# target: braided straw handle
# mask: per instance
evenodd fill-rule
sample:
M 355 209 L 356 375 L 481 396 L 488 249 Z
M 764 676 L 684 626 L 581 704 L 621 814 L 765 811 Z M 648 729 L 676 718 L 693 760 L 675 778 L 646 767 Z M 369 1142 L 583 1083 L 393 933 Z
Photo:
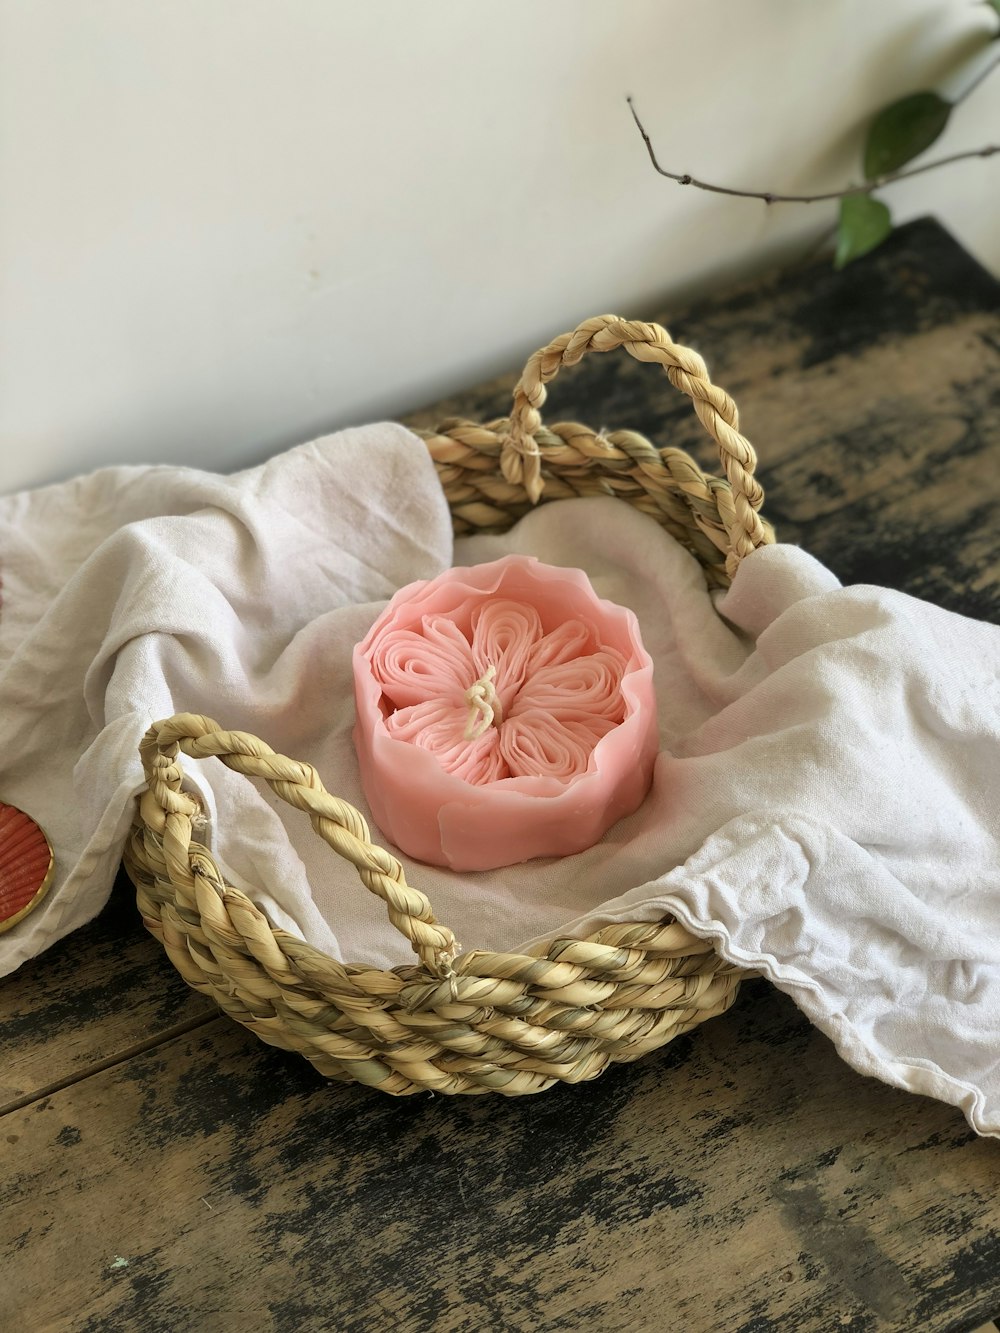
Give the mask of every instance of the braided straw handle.
M 561 335 L 531 356 L 514 390 L 514 403 L 500 458 L 501 473 L 509 483 L 523 486 L 531 502 L 538 503 L 545 485 L 541 472 L 542 455 L 535 435 L 543 421 L 539 411 L 547 396 L 545 385 L 554 379 L 562 365 L 575 365 L 588 352 L 605 352 L 621 347 L 637 360 L 661 365 L 671 383 L 691 398 L 696 415 L 717 444 L 731 494 L 718 493 L 719 510 L 728 540 L 727 569 L 731 577 L 741 559 L 770 538 L 758 512 L 763 501 L 763 491 L 753 475 L 757 460 L 755 450 L 739 431 L 738 408 L 727 393 L 711 383 L 704 360 L 695 351 L 673 342 L 668 332 L 659 325 L 605 315 L 585 320 L 571 333 Z
M 139 747 L 148 788 L 140 798 L 140 819 L 145 828 L 160 839 L 170 881 L 191 889 L 197 874 L 220 880 L 217 869 L 202 848 L 191 846 L 192 818 L 201 812 L 197 798 L 181 790 L 184 773 L 177 759 L 179 750 L 195 759 L 218 758 L 229 768 L 250 777 L 262 777 L 282 800 L 309 815 L 313 828 L 335 852 L 353 864 L 366 888 L 386 904 L 391 923 L 406 937 L 425 968 L 438 979 L 453 976 L 452 964 L 459 947 L 451 930 L 437 923 L 426 895 L 408 885 L 401 864 L 390 854 L 372 842 L 366 821 L 357 809 L 327 792 L 313 766 L 279 755 L 263 742 L 248 733 L 223 730 L 213 719 L 185 712 L 151 726 Z

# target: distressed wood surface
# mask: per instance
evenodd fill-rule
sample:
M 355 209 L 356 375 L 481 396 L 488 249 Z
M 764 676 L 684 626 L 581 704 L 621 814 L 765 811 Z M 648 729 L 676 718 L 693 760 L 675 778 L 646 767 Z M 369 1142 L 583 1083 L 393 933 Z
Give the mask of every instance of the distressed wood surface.
M 133 888 L 122 873 L 111 899 L 101 915 L 65 942 L 0 981 L 0 1115 L 63 1084 L 82 1077 L 170 1034 L 214 1018 L 217 1008 L 185 985 L 167 958 L 138 922 Z
M 634 1066 L 617 1067 L 596 1081 L 521 1100 L 423 1097 L 397 1102 L 363 1089 L 325 1084 L 306 1063 L 262 1045 L 183 987 L 119 889 L 101 918 L 0 984 L 0 1256 L 0 1329 L 41 1331 L 330 1330 L 682 1330 L 686 1333 L 826 1333 L 829 1329 L 965 1332 L 1000 1311 L 1000 1142 L 976 1140 L 957 1111 L 856 1076 L 786 998 L 758 981 L 745 986 L 734 1010 Z M 848 581 L 882 582 L 981 618 L 1000 619 L 1000 303 L 997 286 L 933 223 L 917 223 L 838 276 L 823 264 L 707 302 L 681 317 L 650 314 L 707 357 L 714 379 L 735 395 L 760 457 L 767 513 L 785 540 L 800 541 Z M 553 385 L 548 416 L 635 429 L 710 457 L 691 412 L 662 376 L 622 355 L 591 358 Z M 506 414 L 512 376 L 412 417 L 417 425 L 451 414 L 483 419 Z
M 856 1076 L 785 998 L 751 982 L 734 1010 L 636 1065 L 529 1099 L 384 1098 L 358 1087 L 325 1087 L 305 1064 L 268 1049 L 223 1019 L 7 1115 L 1 1127 L 13 1151 L 0 1193 L 0 1216 L 19 1281 L 0 1286 L 0 1328 L 176 1333 L 180 1330 L 493 1330 L 762 1330 L 969 1328 L 1000 1301 L 1000 1238 L 996 1226 L 1000 1157 L 996 1143 L 975 1139 L 954 1111 Z

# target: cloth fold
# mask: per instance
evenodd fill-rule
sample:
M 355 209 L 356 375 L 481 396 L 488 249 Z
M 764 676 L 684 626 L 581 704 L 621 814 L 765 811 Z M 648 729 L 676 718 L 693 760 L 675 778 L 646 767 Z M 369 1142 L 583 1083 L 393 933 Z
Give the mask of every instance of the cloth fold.
M 960 1106 L 978 1133 L 1000 1134 L 1000 631 L 884 588 L 847 587 L 800 549 L 777 545 L 749 555 L 726 594 L 709 594 L 696 562 L 649 518 L 610 498 L 544 504 L 504 535 L 452 539 L 448 511 L 426 448 L 400 426 L 380 425 L 325 438 L 230 478 L 179 468 L 116 468 L 45 490 L 0 499 L 0 798 L 25 808 L 49 833 L 58 870 L 47 900 L 0 940 L 0 976 L 91 918 L 107 900 L 142 779 L 136 746 L 150 722 L 178 711 L 202 712 L 317 767 L 328 788 L 367 813 L 353 749 L 352 651 L 399 586 L 514 552 L 586 571 L 598 595 L 633 609 L 655 669 L 661 748 L 647 802 L 580 855 L 465 876 L 399 859 L 466 948 L 519 949 L 554 933 L 582 936 L 614 920 L 654 920 L 670 911 L 734 963 L 761 971 L 788 993 L 861 1072 Z M 413 957 L 356 877 L 273 792 L 211 761 L 183 763 L 206 803 L 211 844 L 225 875 L 282 926 L 343 961 L 393 966 Z

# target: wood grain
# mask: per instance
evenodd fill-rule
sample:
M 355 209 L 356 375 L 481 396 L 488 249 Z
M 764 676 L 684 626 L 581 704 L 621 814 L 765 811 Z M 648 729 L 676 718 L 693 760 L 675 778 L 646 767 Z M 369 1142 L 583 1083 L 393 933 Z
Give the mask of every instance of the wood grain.
M 974 1138 L 953 1110 L 855 1075 L 783 996 L 752 982 L 734 1011 L 636 1065 L 532 1099 L 383 1098 L 362 1088 L 326 1087 L 306 1065 L 266 1048 L 223 1019 L 3 1118 L 3 1131 L 14 1149 L 0 1194 L 3 1231 L 20 1280 L 0 1287 L 0 1328 L 180 1333 L 184 1330 L 478 1330 L 683 1329 L 688 1333 L 799 1333 L 969 1327 L 1000 1304 L 1000 1236 L 995 1225 L 1000 1163 L 996 1144 Z
M 217 1008 L 186 986 L 142 924 L 135 909 L 134 890 L 122 874 L 104 912 L 90 924 L 0 982 L 0 1115 L 69 1080 L 79 1079 L 149 1043 L 214 1017 Z
M 745 986 L 735 1009 L 633 1066 L 521 1101 L 420 1097 L 398 1103 L 364 1089 L 325 1084 L 306 1063 L 265 1047 L 185 988 L 140 925 L 124 886 L 118 889 L 106 914 L 0 985 L 0 1145 L 0 1254 L 13 1281 L 0 1283 L 0 1330 L 148 1333 L 401 1329 L 402 1333 L 682 1329 L 683 1333 L 963 1332 L 1000 1311 L 1000 1143 L 975 1139 L 956 1110 L 856 1076 L 786 998 L 758 981 Z M 888 245 L 838 276 L 823 263 L 721 296 L 673 319 L 650 313 L 706 356 L 715 379 L 734 394 L 760 456 L 767 512 L 784 540 L 800 541 L 846 580 L 882 582 L 982 619 L 1000 617 L 1000 292 L 940 228 L 925 221 L 897 232 Z M 691 413 L 663 378 L 623 356 L 603 356 L 558 379 L 549 415 L 635 429 L 708 456 Z M 415 415 L 417 425 L 451 414 L 483 419 L 506 414 L 513 375 Z

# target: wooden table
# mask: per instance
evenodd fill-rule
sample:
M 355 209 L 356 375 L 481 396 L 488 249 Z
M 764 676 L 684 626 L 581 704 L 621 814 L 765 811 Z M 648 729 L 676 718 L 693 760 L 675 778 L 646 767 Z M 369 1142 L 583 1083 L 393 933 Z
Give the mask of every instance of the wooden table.
M 266 1047 L 187 990 L 141 925 L 122 883 L 98 920 L 0 984 L 0 1141 L 4 1149 L 0 1204 L 0 1330 L 168 1333 L 229 1331 L 510 1330 L 677 1330 L 681 1333 L 827 1333 L 831 1330 L 967 1330 L 1000 1311 L 1000 1142 L 976 1139 L 957 1110 L 859 1077 L 784 996 L 760 981 L 746 984 L 734 1009 L 634 1066 L 619 1066 L 595 1081 L 519 1100 L 422 1096 L 398 1102 L 363 1088 L 324 1083 L 306 1063 Z M 917 223 L 838 276 L 824 262 L 730 294 L 663 323 L 707 355 L 715 380 L 734 393 L 759 452 L 768 513 L 783 539 L 803 543 L 846 580 L 886 583 L 983 619 L 1000 613 L 1000 304 L 998 288 L 934 223 Z M 624 356 L 595 358 L 554 387 L 552 415 L 638 430 L 700 451 L 697 423 L 663 377 Z M 508 378 L 419 415 L 502 416 L 511 384 Z

